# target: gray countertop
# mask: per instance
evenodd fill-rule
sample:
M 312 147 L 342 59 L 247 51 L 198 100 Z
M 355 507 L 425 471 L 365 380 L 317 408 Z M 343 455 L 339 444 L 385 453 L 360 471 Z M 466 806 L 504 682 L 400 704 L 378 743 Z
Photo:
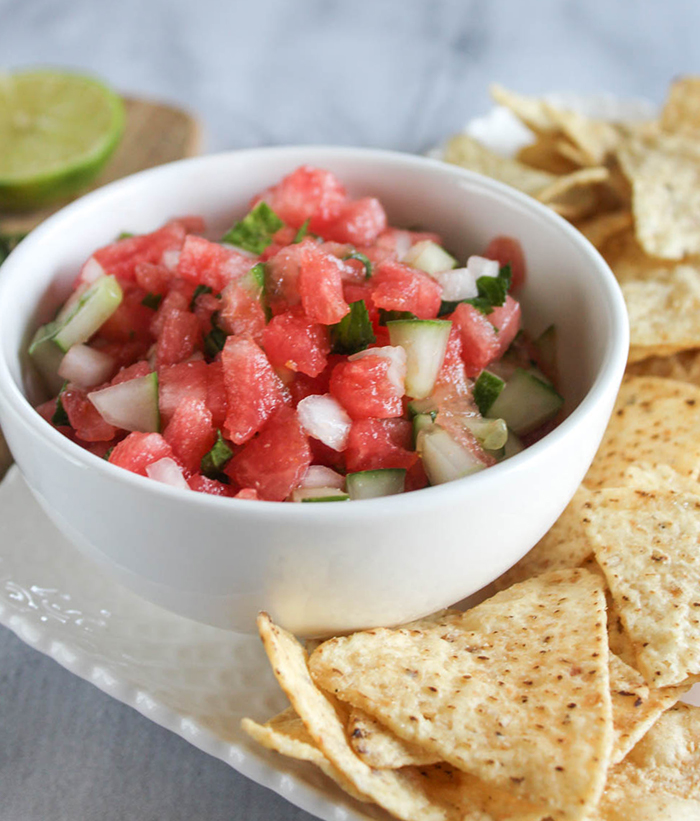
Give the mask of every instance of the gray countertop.
M 531 0 L 258 0 L 246 3 L 235 0 L 122 0 L 119 4 L 93 0 L 0 0 L 0 68 L 42 63 L 72 66 L 100 74 L 122 91 L 178 103 L 193 111 L 205 125 L 205 150 L 289 143 L 322 143 L 374 146 L 421 152 L 489 107 L 487 85 L 495 80 L 521 91 L 569 90 L 661 99 L 673 75 L 699 72 L 700 5 L 692 0 Z M 10 821 L 101 819 L 244 821 L 311 818 L 93 687 L 21 643 L 10 631 L 0 627 L 0 819 Z

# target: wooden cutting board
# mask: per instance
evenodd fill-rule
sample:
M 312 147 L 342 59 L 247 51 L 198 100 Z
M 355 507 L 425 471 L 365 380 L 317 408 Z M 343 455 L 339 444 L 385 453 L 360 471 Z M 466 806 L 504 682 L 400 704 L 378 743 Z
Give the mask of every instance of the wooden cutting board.
M 134 98 L 125 98 L 126 116 L 125 132 L 117 150 L 102 173 L 90 188 L 92 190 L 120 178 L 142 170 L 197 154 L 201 146 L 201 129 L 197 121 L 187 112 L 172 106 Z M 30 212 L 14 213 L 0 212 L 0 233 L 28 232 L 71 200 L 67 200 L 45 208 Z M 0 431 L 0 479 L 4 475 L 12 460 L 5 442 Z

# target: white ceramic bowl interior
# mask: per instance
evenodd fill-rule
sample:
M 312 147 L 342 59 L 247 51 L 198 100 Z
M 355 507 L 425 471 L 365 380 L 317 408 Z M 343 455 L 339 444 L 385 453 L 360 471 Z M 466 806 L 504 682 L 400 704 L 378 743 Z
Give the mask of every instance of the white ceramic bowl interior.
M 264 608 L 291 631 L 311 635 L 403 622 L 450 604 L 482 588 L 520 558 L 556 520 L 582 478 L 602 437 L 623 372 L 628 344 L 627 318 L 620 291 L 601 257 L 572 227 L 535 201 L 492 180 L 435 161 L 389 152 L 359 149 L 306 147 L 261 149 L 208 156 L 164 166 L 112 184 L 73 203 L 35 230 L 10 257 L 0 272 L 0 421 L 11 449 L 31 489 L 54 522 L 77 545 L 124 584 L 154 602 L 183 615 L 229 629 L 252 632 L 257 611 Z M 301 505 L 222 499 L 168 487 L 110 465 L 68 441 L 39 417 L 30 403 L 43 400 L 25 350 L 34 328 L 49 318 L 66 295 L 83 260 L 122 231 L 146 232 L 181 214 L 202 214 L 214 238 L 245 212 L 250 198 L 304 162 L 334 171 L 354 195 L 376 195 L 385 204 L 392 224 L 439 231 L 459 258 L 480 251 L 496 234 L 509 234 L 521 240 L 528 264 L 528 284 L 521 295 L 526 325 L 535 334 L 554 322 L 558 329 L 561 388 L 569 415 L 555 431 L 520 455 L 470 478 L 404 495 L 347 504 Z

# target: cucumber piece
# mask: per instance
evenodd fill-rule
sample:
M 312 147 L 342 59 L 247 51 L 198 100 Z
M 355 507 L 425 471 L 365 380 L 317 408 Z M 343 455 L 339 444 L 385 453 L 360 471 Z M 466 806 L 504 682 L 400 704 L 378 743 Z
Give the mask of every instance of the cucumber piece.
M 407 354 L 405 386 L 406 393 L 410 398 L 419 399 L 427 397 L 432 391 L 446 353 L 452 322 L 444 320 L 395 320 L 387 323 L 391 344 L 402 347 Z
M 239 284 L 255 299 L 261 299 L 263 294 L 265 279 L 265 267 L 264 263 L 257 263 L 239 280 Z
M 557 374 L 557 334 L 555 325 L 551 325 L 533 342 L 536 348 L 539 361 L 549 374 Z
M 491 416 L 501 418 L 515 434 L 521 436 L 534 430 L 554 416 L 562 407 L 564 400 L 554 387 L 519 367 L 508 381 L 489 411 Z
M 429 240 L 425 240 L 414 244 L 402 258 L 402 262 L 420 270 L 430 275 L 446 271 L 456 267 L 458 262 L 440 246 Z
M 158 377 L 156 371 L 152 373 L 96 391 L 89 393 L 88 398 L 106 422 L 124 430 L 144 432 L 158 432 L 160 428 Z
M 76 307 L 65 319 L 59 314 L 61 325 L 53 337 L 54 341 L 63 352 L 67 352 L 70 347 L 75 344 L 86 342 L 114 312 L 122 301 L 122 290 L 115 277 L 110 275 L 99 278 L 81 297 Z
M 508 437 L 508 429 L 505 421 L 500 418 L 482 418 L 475 416 L 473 417 L 464 417 L 464 424 L 473 434 L 479 443 L 485 450 L 492 451 L 500 451 L 506 444 Z
M 489 412 L 493 404 L 505 386 L 505 381 L 498 376 L 484 369 L 474 384 L 474 399 L 482 416 L 486 416 Z
M 503 458 L 506 459 L 511 457 L 525 450 L 525 446 L 516 434 L 512 430 L 508 430 L 508 437 L 503 450 Z
M 331 487 L 321 487 L 319 488 L 298 488 L 293 491 L 291 497 L 293 502 L 322 502 L 345 501 L 349 500 L 350 496 L 337 488 Z
M 50 394 L 55 395 L 62 387 L 64 379 L 58 375 L 58 372 L 64 353 L 54 341 L 54 336 L 61 324 L 55 320 L 37 329 L 29 348 L 29 353 Z
M 422 457 L 424 468 L 429 480 L 432 485 L 440 484 L 467 476 L 484 469 L 485 465 L 472 453 L 458 443 L 443 429 L 435 425 L 430 429 L 421 431 L 418 437 L 417 448 Z
M 352 500 L 366 499 L 398 494 L 404 492 L 406 469 L 377 469 L 346 474 L 346 487 L 349 495 Z
M 435 419 L 437 415 L 437 411 L 433 411 L 429 413 L 422 413 L 416 414 L 413 418 L 413 448 L 417 446 L 418 435 L 422 430 L 426 430 L 432 427 L 435 423 Z
M 429 396 L 422 399 L 414 399 L 407 404 L 407 409 L 410 416 L 412 417 L 420 414 L 437 412 L 437 405 L 433 397 Z

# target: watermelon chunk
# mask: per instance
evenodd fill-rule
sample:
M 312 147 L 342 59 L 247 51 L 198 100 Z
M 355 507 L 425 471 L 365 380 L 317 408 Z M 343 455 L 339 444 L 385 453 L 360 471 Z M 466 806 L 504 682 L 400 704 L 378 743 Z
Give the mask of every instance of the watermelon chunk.
M 223 365 L 221 361 L 217 360 L 207 365 L 207 372 L 206 399 L 207 405 L 212 415 L 213 423 L 216 428 L 222 428 L 226 419 L 227 411 L 227 397 L 224 379 Z
M 289 408 L 282 406 L 276 411 L 260 434 L 245 445 L 241 451 L 230 460 L 225 469 L 226 474 L 241 487 L 254 489 L 262 499 L 273 501 L 282 501 L 301 483 L 311 462 L 311 452 L 308 440 L 300 425 L 295 412 Z
M 372 296 L 375 306 L 388 310 L 407 311 L 413 313 L 418 319 L 429 319 L 437 317 L 442 302 L 442 290 L 440 285 L 429 276 L 415 269 L 397 262 L 385 261 L 376 266 L 374 275 L 371 280 L 373 288 Z
M 264 200 L 283 221 L 294 228 L 299 228 L 309 218 L 309 231 L 323 235 L 325 227 L 338 216 L 346 200 L 346 193 L 342 184 L 331 172 L 306 166 L 301 166 L 287 176 L 278 184 L 266 190 L 252 201 L 251 208 Z
M 273 318 L 265 328 L 263 334 L 263 347 L 273 367 L 283 366 L 315 378 L 325 369 L 330 348 L 329 332 L 326 326 L 310 321 L 298 306 Z
M 116 342 L 124 342 L 137 341 L 147 343 L 152 342 L 151 325 L 154 317 L 153 310 L 141 304 L 147 292 L 139 287 L 134 286 L 124 288 L 122 301 L 113 313 L 102 325 L 99 330 L 99 336 L 106 340 Z
M 166 316 L 162 329 L 156 343 L 156 362 L 158 367 L 175 364 L 187 359 L 201 346 L 202 335 L 198 319 L 195 315 L 186 311 L 174 311 Z
M 242 335 L 249 334 L 257 343 L 261 341 L 266 322 L 265 313 L 258 294 L 245 287 L 238 281 L 234 281 L 225 288 L 221 295 L 219 324 L 223 330 L 229 334 Z
M 391 361 L 386 357 L 369 354 L 357 360 L 341 362 L 333 370 L 330 381 L 330 393 L 345 409 L 352 419 L 362 419 L 370 417 L 383 418 L 397 417 L 402 415 L 403 411 L 402 397 L 404 393 L 395 383 L 390 374 Z
M 342 265 L 336 257 L 325 254 L 310 244 L 303 247 L 297 284 L 305 313 L 312 322 L 329 325 L 339 322 L 351 310 L 343 297 Z
M 215 293 L 221 292 L 227 284 L 244 275 L 253 265 L 257 260 L 218 243 L 211 242 L 201 237 L 190 235 L 185 239 L 180 255 L 177 272 L 178 276 L 197 285 L 210 286 Z
M 146 477 L 146 468 L 160 459 L 173 456 L 172 448 L 166 440 L 158 433 L 149 433 L 133 432 L 115 446 L 109 457 L 109 462 Z
M 228 336 L 221 354 L 228 409 L 224 427 L 227 437 L 236 444 L 241 444 L 247 441 L 256 433 L 261 430 L 274 411 L 288 400 L 289 395 L 283 384 L 273 369 L 266 355 L 253 340 L 247 337 Z
M 234 496 L 234 490 L 230 485 L 210 478 L 201 474 L 195 474 L 188 479 L 188 484 L 192 490 L 199 492 L 217 496 L 230 497 Z
M 109 441 L 114 438 L 118 429 L 105 421 L 87 396 L 87 392 L 70 386 L 61 393 L 61 402 L 76 436 L 87 442 Z
M 178 363 L 174 365 L 160 367 L 158 372 L 159 382 L 159 407 L 162 425 L 167 427 L 177 407 L 188 397 L 208 403 L 208 365 L 202 360 Z M 220 377 L 223 382 L 222 371 Z
M 369 418 L 355 421 L 350 431 L 345 453 L 348 472 L 389 468 L 411 468 L 418 460 L 418 454 L 412 450 L 412 424 L 404 419 L 383 419 Z
M 520 320 L 520 304 L 508 295 L 503 306 L 495 308 L 491 314 L 485 315 L 472 305 L 465 303 L 459 304 L 452 315 L 452 321 L 459 328 L 462 344 L 462 354 L 467 376 L 475 377 L 492 362 L 503 355 L 513 340 L 519 328 Z
M 324 230 L 324 238 L 343 243 L 349 243 L 355 246 L 362 245 L 368 245 L 374 242 L 385 229 L 387 224 L 386 212 L 377 198 L 367 197 L 347 203 L 343 206 L 338 217 Z
M 163 265 L 146 262 L 136 263 L 135 270 L 135 279 L 137 284 L 147 293 L 158 295 L 162 295 L 166 293 L 169 287 L 173 274 Z
M 176 457 L 185 468 L 191 472 L 198 472 L 202 458 L 213 446 L 216 439 L 216 433 L 212 421 L 212 415 L 203 400 L 192 397 L 185 397 L 178 405 L 162 435 L 171 446 Z
M 498 261 L 500 265 L 511 264 L 511 291 L 524 286 L 526 275 L 526 268 L 524 255 L 520 241 L 508 236 L 496 236 L 489 244 L 483 253 L 484 257 Z

